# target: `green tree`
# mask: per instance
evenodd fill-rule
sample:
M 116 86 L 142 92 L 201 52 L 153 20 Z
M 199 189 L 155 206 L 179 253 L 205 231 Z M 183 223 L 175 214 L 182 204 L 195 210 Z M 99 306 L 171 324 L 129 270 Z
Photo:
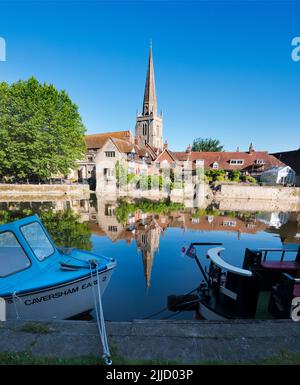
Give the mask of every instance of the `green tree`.
M 85 250 L 92 250 L 91 233 L 89 228 L 89 224 L 86 222 L 81 222 L 80 217 L 78 214 L 75 213 L 70 209 L 55 212 L 51 210 L 41 211 L 40 214 L 41 219 L 56 245 L 57 246 L 68 247 L 72 247 Z
M 92 250 L 91 233 L 88 222 L 82 222 L 79 215 L 74 212 L 70 209 L 63 210 L 55 212 L 51 209 L 46 209 L 42 206 L 37 210 L 28 209 L 16 210 L 0 210 L 0 224 L 8 223 L 34 214 L 38 214 L 57 247 L 58 246 L 67 247 L 72 247 L 87 250 Z
M 206 152 L 219 152 L 223 151 L 224 146 L 222 145 L 221 144 L 219 140 L 210 138 L 198 138 L 193 141 L 192 151 L 197 152 L 195 151 Z
M 77 108 L 65 91 L 58 91 L 53 85 L 41 84 L 33 77 L 26 81 L 19 81 L 11 85 L 4 82 L 0 83 L 0 178 L 7 177 L 21 179 L 38 179 L 48 178 L 54 175 L 68 174 L 70 170 L 76 166 L 76 161 L 82 158 L 85 151 L 84 136 L 85 130 Z

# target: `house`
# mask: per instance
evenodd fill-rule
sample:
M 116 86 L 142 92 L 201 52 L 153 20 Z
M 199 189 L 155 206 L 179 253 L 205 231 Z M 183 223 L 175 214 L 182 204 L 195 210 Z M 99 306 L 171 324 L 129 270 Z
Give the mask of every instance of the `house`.
M 296 186 L 300 186 L 300 147 L 298 150 L 282 152 L 278 152 L 273 154 L 271 154 L 281 161 L 292 168 L 296 173 L 296 180 L 295 182 Z
M 131 133 L 128 129 L 127 131 L 121 131 L 104 133 L 89 135 L 85 136 L 85 141 L 87 149 L 83 160 L 78 161 L 77 176 L 73 171 L 72 177 L 76 179 L 80 182 L 95 180 L 96 178 L 96 155 L 98 151 L 102 148 L 109 138 L 112 138 L 122 140 L 128 143 L 133 143 L 133 138 Z
M 263 184 L 270 185 L 294 185 L 296 180 L 296 174 L 294 170 L 289 166 L 278 166 L 269 169 L 263 172 L 261 176 L 260 180 Z
M 280 167 L 285 166 L 281 161 L 266 151 L 255 151 L 252 144 L 250 144 L 249 150 L 246 152 L 235 151 L 237 152 L 193 152 L 190 145 L 185 152 L 174 152 L 166 149 L 156 158 L 155 163 L 160 162 L 160 167 L 166 167 L 166 163 L 168 162 L 170 167 L 178 170 L 179 166 L 185 169 L 185 173 L 189 169 L 193 172 L 197 168 L 197 164 L 202 163 L 205 170 L 224 170 L 227 172 L 238 170 L 243 174 L 250 175 L 258 179 L 264 171 L 274 167 Z
M 154 153 L 151 148 L 147 146 L 142 148 L 136 144 L 119 139 L 109 137 L 100 149 L 98 149 L 94 157 L 96 170 L 95 173 L 97 182 L 96 187 L 96 192 L 115 192 L 117 184 L 119 183 L 122 177 L 127 177 L 127 173 L 133 176 L 147 175 L 149 173 L 149 169 L 156 155 Z

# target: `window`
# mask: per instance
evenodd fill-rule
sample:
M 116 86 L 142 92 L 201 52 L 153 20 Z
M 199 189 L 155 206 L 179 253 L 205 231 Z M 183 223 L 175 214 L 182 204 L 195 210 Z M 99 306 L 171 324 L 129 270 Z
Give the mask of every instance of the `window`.
M 54 249 L 43 229 L 38 222 L 34 222 L 30 224 L 25 225 L 20 228 L 23 235 L 35 255 L 39 261 L 43 261 L 54 253 Z
M 115 215 L 115 208 L 113 206 L 109 205 L 105 205 L 105 214 L 106 216 L 110 216 L 110 217 Z
M 108 231 L 111 232 L 117 232 L 118 230 L 117 226 L 108 226 Z
M 237 225 L 236 221 L 224 220 L 223 222 L 223 226 L 228 227 L 236 227 L 236 223 Z
M 255 164 L 257 164 L 261 165 L 265 163 L 263 159 L 256 159 L 255 162 Z
M 108 177 L 113 176 L 113 169 L 107 168 L 102 169 L 104 170 L 104 176 Z
M 8 231 L 6 232 L 0 233 L 0 277 L 5 277 L 7 276 L 23 270 L 29 267 L 32 264 L 22 248 L 14 234 Z
M 219 167 L 219 166 L 218 162 L 214 162 L 212 166 L 213 169 L 218 169 Z
M 142 244 L 145 245 L 147 244 L 147 239 L 145 234 L 142 234 L 141 237 Z
M 109 158 L 115 157 L 115 151 L 105 151 L 105 156 L 107 157 L 111 157 Z
M 231 159 L 230 162 L 231 165 L 242 165 L 244 164 L 244 160 L 240 159 Z

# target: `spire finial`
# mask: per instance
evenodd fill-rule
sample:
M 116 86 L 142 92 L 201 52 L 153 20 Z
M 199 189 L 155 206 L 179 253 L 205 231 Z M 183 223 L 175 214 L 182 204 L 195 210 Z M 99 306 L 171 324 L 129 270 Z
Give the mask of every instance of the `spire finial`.
M 149 41 L 149 46 L 151 50 L 152 48 L 152 38 L 150 38 Z

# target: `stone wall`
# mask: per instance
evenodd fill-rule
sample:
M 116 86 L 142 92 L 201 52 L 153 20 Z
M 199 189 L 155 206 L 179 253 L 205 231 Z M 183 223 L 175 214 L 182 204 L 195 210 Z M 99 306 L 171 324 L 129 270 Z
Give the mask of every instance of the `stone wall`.
M 216 199 L 244 199 L 267 200 L 272 200 L 281 201 L 287 200 L 291 202 L 300 202 L 300 187 L 269 186 L 259 186 L 237 185 L 239 184 L 231 185 L 227 185 L 225 184 L 221 186 L 221 190 L 215 196 Z
M 77 197 L 81 197 L 88 196 L 90 191 L 89 189 L 89 185 L 77 184 L 43 184 L 39 185 L 27 184 L 0 184 L 0 198 L 8 197 L 10 199 L 14 196 L 18 197 L 19 196 L 64 196 L 64 195 Z

